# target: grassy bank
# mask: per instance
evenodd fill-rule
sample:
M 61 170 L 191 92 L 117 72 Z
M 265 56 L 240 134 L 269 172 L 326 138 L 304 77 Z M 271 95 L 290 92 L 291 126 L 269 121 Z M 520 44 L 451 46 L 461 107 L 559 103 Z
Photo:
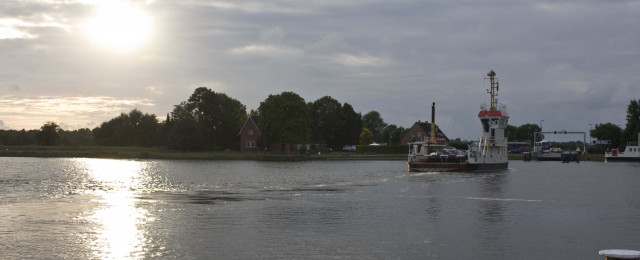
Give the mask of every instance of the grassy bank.
M 120 147 L 86 146 L 0 146 L 0 156 L 5 157 L 49 157 L 90 158 L 133 159 L 160 159 L 183 160 L 249 160 L 272 161 L 294 161 L 317 160 L 406 160 L 406 155 L 402 154 L 362 154 L 351 152 L 337 152 L 321 154 L 310 154 L 310 155 L 294 153 L 287 154 L 279 153 L 257 152 L 221 151 L 175 151 L 164 148 Z
M 312 154 L 308 155 L 295 153 L 289 154 L 257 152 L 221 151 L 213 152 L 209 151 L 203 152 L 174 151 L 163 148 L 121 147 L 89 146 L 0 146 L 0 156 L 5 157 L 57 157 L 80 158 L 99 158 L 122 159 L 158 159 L 181 160 L 248 160 L 271 161 L 296 161 L 319 160 L 396 160 L 403 161 L 407 159 L 407 154 L 402 154 L 362 153 L 352 152 L 336 152 L 319 154 Z M 584 161 L 604 161 L 604 154 L 590 154 L 580 158 Z M 523 160 L 522 154 L 509 154 L 509 160 Z
M 580 160 L 583 161 L 593 161 L 604 162 L 605 158 L 604 159 L 604 154 L 588 154 L 580 157 Z M 522 154 L 509 154 L 508 156 L 509 160 L 522 160 L 524 159 Z M 534 157 L 533 155 L 532 160 L 536 160 L 535 155 Z

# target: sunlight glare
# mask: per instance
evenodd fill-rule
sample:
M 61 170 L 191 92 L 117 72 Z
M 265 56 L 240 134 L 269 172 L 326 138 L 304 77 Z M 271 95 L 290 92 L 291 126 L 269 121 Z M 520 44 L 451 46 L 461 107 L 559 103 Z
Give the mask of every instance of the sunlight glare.
M 151 17 L 138 7 L 119 1 L 107 1 L 100 6 L 98 12 L 87 24 L 87 32 L 91 38 L 99 44 L 112 49 L 125 50 L 132 49 L 141 45 L 149 38 L 151 31 Z
M 143 258 L 147 245 L 145 235 L 144 226 L 153 220 L 148 211 L 136 205 L 139 201 L 136 197 L 138 193 L 138 187 L 141 183 L 144 162 L 119 160 L 99 159 L 85 159 L 76 159 L 86 170 L 88 175 L 93 181 L 98 182 L 102 189 L 94 192 L 98 197 L 95 201 L 102 205 L 90 212 L 87 219 L 95 224 L 94 234 L 96 238 L 90 242 L 95 257 L 105 259 Z

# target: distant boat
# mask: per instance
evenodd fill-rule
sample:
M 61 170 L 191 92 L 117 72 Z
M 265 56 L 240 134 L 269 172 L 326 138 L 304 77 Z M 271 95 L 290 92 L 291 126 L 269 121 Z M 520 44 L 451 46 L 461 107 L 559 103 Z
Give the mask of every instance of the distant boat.
M 455 154 L 448 152 L 443 148 L 447 145 L 440 140 L 435 139 L 433 132 L 431 138 L 427 142 L 410 144 L 408 159 L 408 168 L 410 172 L 473 171 L 503 170 L 508 168 L 507 145 L 507 139 L 505 136 L 505 130 L 507 126 L 509 117 L 506 111 L 506 106 L 498 104 L 496 99 L 499 86 L 495 73 L 492 69 L 487 75 L 491 85 L 489 92 L 491 99 L 491 104 L 487 109 L 486 105 L 481 105 L 481 110 L 478 114 L 482 127 L 482 136 L 479 141 L 475 141 L 470 144 L 468 148 L 468 152 L 464 155 L 459 152 Z M 435 108 L 432 106 L 432 121 L 435 120 L 434 112 Z M 443 149 L 443 152 L 436 152 L 435 149 Z M 435 125 L 433 121 L 431 126 Z
M 640 162 L 640 148 L 637 144 L 629 143 L 625 148 L 625 152 L 619 152 L 618 149 L 614 149 L 613 148 L 611 152 L 605 152 L 605 161 L 607 162 L 620 161 L 635 161 Z M 640 134 L 639 132 L 639 136 L 640 138 Z

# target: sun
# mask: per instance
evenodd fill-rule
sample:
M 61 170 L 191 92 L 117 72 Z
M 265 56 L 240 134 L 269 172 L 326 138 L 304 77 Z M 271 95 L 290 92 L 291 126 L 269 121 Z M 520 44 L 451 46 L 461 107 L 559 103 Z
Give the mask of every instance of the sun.
M 121 50 L 126 50 L 135 48 L 143 44 L 149 38 L 151 31 L 151 17 L 141 9 L 137 7 L 127 3 L 119 1 L 107 1 L 101 5 L 95 15 L 88 23 L 86 29 L 88 34 L 96 43 L 112 49 Z

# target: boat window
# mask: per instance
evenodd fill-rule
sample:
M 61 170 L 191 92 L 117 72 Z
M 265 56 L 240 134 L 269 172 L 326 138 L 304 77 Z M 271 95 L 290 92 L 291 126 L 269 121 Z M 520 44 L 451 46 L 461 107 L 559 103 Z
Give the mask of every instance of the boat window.
M 499 119 L 495 118 L 491 120 L 491 125 L 495 125 L 494 126 L 498 125 L 499 121 Z
M 495 137 L 495 128 L 494 128 L 492 129 L 491 130 L 491 137 Z
M 489 119 L 481 119 L 482 124 L 483 126 L 484 132 L 488 132 L 489 130 L 488 131 L 489 127 Z
M 503 126 L 507 126 L 506 125 L 507 118 L 501 118 L 500 121 L 500 126 L 505 127 Z

